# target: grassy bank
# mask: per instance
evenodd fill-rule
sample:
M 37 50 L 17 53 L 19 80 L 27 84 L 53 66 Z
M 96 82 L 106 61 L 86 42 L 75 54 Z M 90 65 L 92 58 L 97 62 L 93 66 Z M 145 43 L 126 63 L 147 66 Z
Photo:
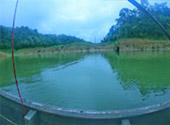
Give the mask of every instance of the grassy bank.
M 109 45 L 96 44 L 92 43 L 73 43 L 71 44 L 59 45 L 48 47 L 40 47 L 30 48 L 26 48 L 15 50 L 15 55 L 25 55 L 38 54 L 42 54 L 57 53 L 61 53 L 78 52 L 88 52 L 105 51 L 113 51 L 115 48 L 115 46 L 111 45 L 107 44 Z M 3 55 L 10 55 L 11 53 L 11 49 L 2 49 L 4 50 L 0 50 L 0 52 L 4 54 Z M 0 55 L 1 56 L 2 54 Z
M 29 48 L 25 48 L 17 50 L 15 50 L 15 55 L 24 55 L 39 54 L 58 53 L 79 52 L 87 52 L 106 51 L 111 51 L 116 50 L 116 46 L 120 48 L 120 51 L 133 51 L 137 50 L 141 51 L 148 50 L 170 50 L 170 41 L 161 40 L 157 40 L 139 39 L 122 39 L 115 42 L 102 43 L 98 44 L 90 43 L 76 43 L 61 45 L 54 46 L 48 47 L 41 47 Z M 0 51 L 0 57 L 6 57 L 11 55 L 11 49 L 3 50 L 5 49 L 1 50 Z
M 30 54 L 39 54 L 54 53 L 60 53 L 75 52 L 89 52 L 104 51 L 114 50 L 115 47 L 110 45 L 106 45 L 94 44 L 69 44 L 67 45 L 63 45 L 48 47 L 41 47 L 31 48 L 21 49 L 16 51 L 16 54 L 20 55 L 25 54 L 23 55 L 27 54 L 25 55 Z
M 137 39 L 122 39 L 115 42 L 115 45 L 119 46 L 121 52 L 122 49 L 122 51 L 127 50 L 170 50 L 170 41 L 166 40 L 155 40 L 143 39 L 139 39 L 135 38 Z
M 6 52 L 4 52 L 0 50 L 0 58 L 9 57 L 10 55 Z

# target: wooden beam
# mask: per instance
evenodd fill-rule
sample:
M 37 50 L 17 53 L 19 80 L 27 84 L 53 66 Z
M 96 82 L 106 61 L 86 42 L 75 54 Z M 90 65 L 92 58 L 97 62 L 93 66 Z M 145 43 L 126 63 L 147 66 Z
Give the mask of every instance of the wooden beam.
M 131 125 L 130 121 L 127 119 L 125 119 L 121 121 L 121 125 Z
M 25 118 L 25 125 L 29 125 L 36 124 L 36 119 L 37 111 L 31 110 L 26 114 L 27 115 L 23 118 Z

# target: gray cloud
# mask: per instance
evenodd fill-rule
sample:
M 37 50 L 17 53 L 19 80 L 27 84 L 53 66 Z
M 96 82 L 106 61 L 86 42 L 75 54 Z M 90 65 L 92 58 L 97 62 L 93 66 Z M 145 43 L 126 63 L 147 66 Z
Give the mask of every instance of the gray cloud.
M 131 8 L 135 8 L 126 0 L 20 0 L 19 3 L 17 14 L 16 26 L 28 26 L 32 28 L 37 28 L 39 32 L 44 33 L 61 34 L 74 35 L 89 41 L 95 41 L 99 42 L 106 35 L 110 28 L 115 22 L 115 19 L 118 18 L 119 12 L 123 7 Z M 7 26 L 12 26 L 12 21 L 15 4 L 16 0 L 1 0 L 0 8 L 1 20 L 0 24 Z M 168 1 L 166 0 L 157 0 L 157 2 Z M 151 1 L 152 5 L 155 1 Z

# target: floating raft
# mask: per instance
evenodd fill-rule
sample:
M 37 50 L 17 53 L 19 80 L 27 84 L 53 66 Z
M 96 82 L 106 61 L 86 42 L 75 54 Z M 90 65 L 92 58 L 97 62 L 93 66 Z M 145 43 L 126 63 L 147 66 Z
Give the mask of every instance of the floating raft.
M 100 112 L 90 111 L 73 110 L 61 108 L 59 107 L 46 105 L 34 102 L 24 99 L 23 101 L 26 109 L 28 113 L 25 115 L 23 111 L 22 106 L 18 97 L 11 94 L 2 90 L 0 90 L 0 124 L 4 125 L 5 124 L 17 125 L 15 124 L 24 125 L 76 125 L 140 125 L 152 125 L 150 124 L 159 125 L 169 125 L 170 123 L 170 102 L 166 102 L 161 104 L 154 105 L 136 109 L 123 110 L 105 111 Z

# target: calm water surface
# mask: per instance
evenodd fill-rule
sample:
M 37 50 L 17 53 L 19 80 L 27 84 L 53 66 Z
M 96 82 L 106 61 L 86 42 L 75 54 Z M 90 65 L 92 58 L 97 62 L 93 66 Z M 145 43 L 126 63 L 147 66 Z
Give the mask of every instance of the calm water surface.
M 170 52 L 122 52 L 118 54 L 113 52 L 104 52 L 100 53 L 90 53 L 64 54 L 33 56 L 21 56 L 15 57 L 16 61 L 16 66 L 20 89 L 22 94 L 22 97 L 28 99 L 45 104 L 48 104 L 66 108 L 86 110 L 95 110 L 99 111 L 106 110 L 118 110 L 142 107 L 150 105 L 156 104 L 170 100 Z M 7 58 L 5 59 L 0 59 L 0 88 L 13 94 L 18 96 L 14 80 L 11 58 Z

